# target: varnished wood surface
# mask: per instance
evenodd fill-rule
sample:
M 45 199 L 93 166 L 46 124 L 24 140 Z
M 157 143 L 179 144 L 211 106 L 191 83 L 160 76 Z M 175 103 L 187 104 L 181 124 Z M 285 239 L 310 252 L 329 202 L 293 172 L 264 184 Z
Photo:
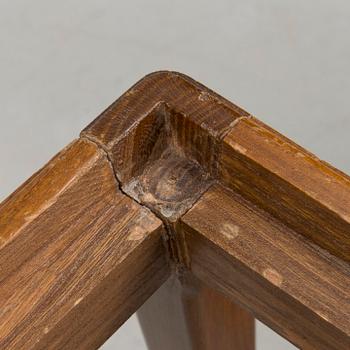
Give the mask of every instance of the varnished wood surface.
M 248 115 L 248 113 L 187 76 L 176 72 L 161 71 L 150 74 L 139 81 L 109 107 L 94 121 L 84 130 L 82 134 L 97 138 L 101 143 L 110 149 L 124 136 L 129 132 L 158 104 L 162 102 L 166 103 L 170 108 L 174 108 L 177 112 L 184 115 L 198 125 L 200 125 L 210 133 L 215 136 L 224 135 L 227 130 L 237 118 Z
M 22 250 L 26 260 L 17 263 L 16 269 L 11 268 L 11 260 L 2 265 L 2 270 L 7 277 L 2 279 L 0 286 L 0 349 L 96 349 L 168 278 L 169 270 L 162 244 L 162 224 L 148 209 L 139 205 L 119 191 L 113 172 L 105 154 L 94 145 L 86 141 L 78 141 L 62 152 L 33 178 L 26 183 L 1 206 L 2 232 L 6 238 L 15 239 L 19 242 L 12 250 L 13 260 L 22 258 Z M 0 249 L 0 255 L 4 260 L 4 252 Z
M 173 276 L 138 310 L 138 315 L 149 349 L 154 350 L 210 350 L 214 349 L 227 350 L 253 350 L 255 346 L 255 326 L 253 316 L 216 290 L 212 289 L 202 282 L 196 279 L 192 274 L 187 273 L 178 278 Z
M 350 270 L 347 264 L 308 244 L 304 238 L 291 231 L 232 192 L 219 185 L 209 190 L 182 219 L 191 262 L 191 271 L 199 278 L 237 301 L 252 312 L 255 316 L 302 349 L 350 349 L 350 305 L 349 300 Z
M 350 258 L 350 180 L 348 176 L 324 162 L 254 118 L 245 118 L 240 120 L 225 138 L 220 158 L 220 165 L 221 179 L 230 187 L 272 214 L 291 227 L 331 253 L 349 262 Z
M 158 72 L 147 76 L 136 84 L 86 128 L 78 141 L 72 143 L 0 205 L 0 349 L 96 349 L 130 315 L 167 280 L 169 281 L 142 307 L 140 315 L 151 350 L 178 348 L 189 349 L 253 349 L 252 314 L 302 349 L 350 349 L 349 295 L 350 277 L 350 178 L 328 165 L 236 106 L 188 77 L 176 72 Z
M 149 162 L 160 160 L 162 154 L 170 149 L 170 154 L 182 157 L 184 162 L 193 161 L 201 166 L 208 175 L 216 176 L 218 148 L 218 143 L 227 133 L 239 118 L 249 114 L 193 80 L 179 73 L 163 71 L 150 74 L 133 86 L 86 128 L 82 131 L 81 135 L 101 145 L 105 149 L 113 163 L 117 177 L 127 192 L 131 180 L 143 173 Z M 192 187 L 196 188 L 196 181 L 192 180 Z M 176 166 L 168 164 L 165 165 L 171 169 Z M 190 189 L 186 188 L 187 191 L 198 192 Z M 160 192 L 168 190 L 164 187 Z M 157 193 L 156 200 L 161 196 Z
M 116 187 L 114 181 L 102 181 L 111 174 L 111 169 L 108 164 L 103 162 L 104 155 L 92 143 L 84 141 L 75 141 L 55 157 L 42 169 L 36 173 L 3 202 L 0 205 L 0 233 L 1 243 L 0 266 L 0 281 L 10 272 L 14 270 L 34 252 L 49 240 L 57 235 L 57 229 L 54 224 L 61 217 L 62 222 L 75 220 L 81 216 L 81 209 L 80 204 L 83 200 L 97 202 L 104 197 Z M 99 186 L 93 185 L 92 180 L 102 177 Z M 46 230 L 37 229 L 46 224 Z M 51 220 L 50 225 L 47 225 L 47 219 Z

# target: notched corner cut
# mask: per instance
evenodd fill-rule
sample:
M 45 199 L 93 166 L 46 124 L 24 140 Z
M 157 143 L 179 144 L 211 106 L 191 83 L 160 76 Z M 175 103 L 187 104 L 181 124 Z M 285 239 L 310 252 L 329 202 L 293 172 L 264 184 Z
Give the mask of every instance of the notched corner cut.
M 160 102 L 120 140 L 113 157 L 116 164 L 116 172 L 123 191 L 140 203 L 148 207 L 167 223 L 175 223 L 194 203 L 213 181 L 214 172 L 215 139 L 198 126 L 181 114 L 174 111 L 165 102 Z
M 104 149 L 113 167 L 114 173 L 122 192 L 149 209 L 163 222 L 167 233 L 165 240 L 173 260 L 186 263 L 186 246 L 183 235 L 178 225 L 178 219 L 187 212 L 218 177 L 219 151 L 223 139 L 233 127 L 236 121 L 249 114 L 192 79 L 179 73 L 162 71 L 151 74 L 142 79 L 110 106 L 94 121 L 82 131 L 81 136 L 89 139 L 99 145 Z
M 142 79 L 124 94 L 83 131 L 81 135 L 99 144 L 107 153 L 123 191 L 140 203 L 148 207 L 161 218 L 173 223 L 189 209 L 218 175 L 218 160 L 221 141 L 233 126 L 235 121 L 249 114 L 192 79 L 182 74 L 175 72 L 160 71 L 151 74 Z

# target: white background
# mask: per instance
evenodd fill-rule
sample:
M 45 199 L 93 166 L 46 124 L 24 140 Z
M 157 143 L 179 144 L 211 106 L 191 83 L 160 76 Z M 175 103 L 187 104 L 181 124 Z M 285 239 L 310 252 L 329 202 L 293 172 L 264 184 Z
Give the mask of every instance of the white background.
M 147 73 L 161 69 L 178 70 L 191 76 L 243 107 L 265 122 L 344 171 L 350 172 L 349 150 L 350 146 L 350 5 L 349 1 L 300 0 L 178 1 L 150 1 L 62 0 L 58 1 L 38 0 L 0 0 L 0 199 L 4 198 L 54 154 L 79 134 L 80 130 L 133 83 Z M 145 346 L 136 319 L 132 318 L 103 346 L 103 350 L 120 349 L 144 350 Z M 295 348 L 259 323 L 257 327 L 258 350 L 286 350 Z

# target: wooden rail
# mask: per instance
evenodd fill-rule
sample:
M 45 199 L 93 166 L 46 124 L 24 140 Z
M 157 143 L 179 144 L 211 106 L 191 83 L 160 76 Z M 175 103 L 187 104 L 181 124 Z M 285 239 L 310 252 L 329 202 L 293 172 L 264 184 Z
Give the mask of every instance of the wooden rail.
M 147 76 L 131 88 L 83 131 L 80 138 L 69 145 L 0 205 L 0 349 L 97 349 L 137 309 L 150 350 L 213 350 L 254 350 L 254 317 L 259 319 L 301 349 L 350 350 L 350 178 L 320 160 L 230 102 L 182 74 L 171 72 L 158 72 Z

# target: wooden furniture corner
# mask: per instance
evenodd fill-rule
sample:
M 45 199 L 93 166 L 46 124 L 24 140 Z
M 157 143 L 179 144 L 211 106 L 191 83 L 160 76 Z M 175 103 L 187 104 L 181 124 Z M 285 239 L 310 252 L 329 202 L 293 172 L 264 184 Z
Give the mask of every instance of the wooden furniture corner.
M 251 350 L 255 349 L 254 318 L 260 320 L 301 349 L 350 350 L 350 178 L 314 156 L 235 105 L 184 75 L 173 72 L 158 72 L 146 76 L 125 93 L 84 130 L 81 135 L 28 180 L 0 205 L 0 349 L 97 349 L 137 310 L 150 350 Z

